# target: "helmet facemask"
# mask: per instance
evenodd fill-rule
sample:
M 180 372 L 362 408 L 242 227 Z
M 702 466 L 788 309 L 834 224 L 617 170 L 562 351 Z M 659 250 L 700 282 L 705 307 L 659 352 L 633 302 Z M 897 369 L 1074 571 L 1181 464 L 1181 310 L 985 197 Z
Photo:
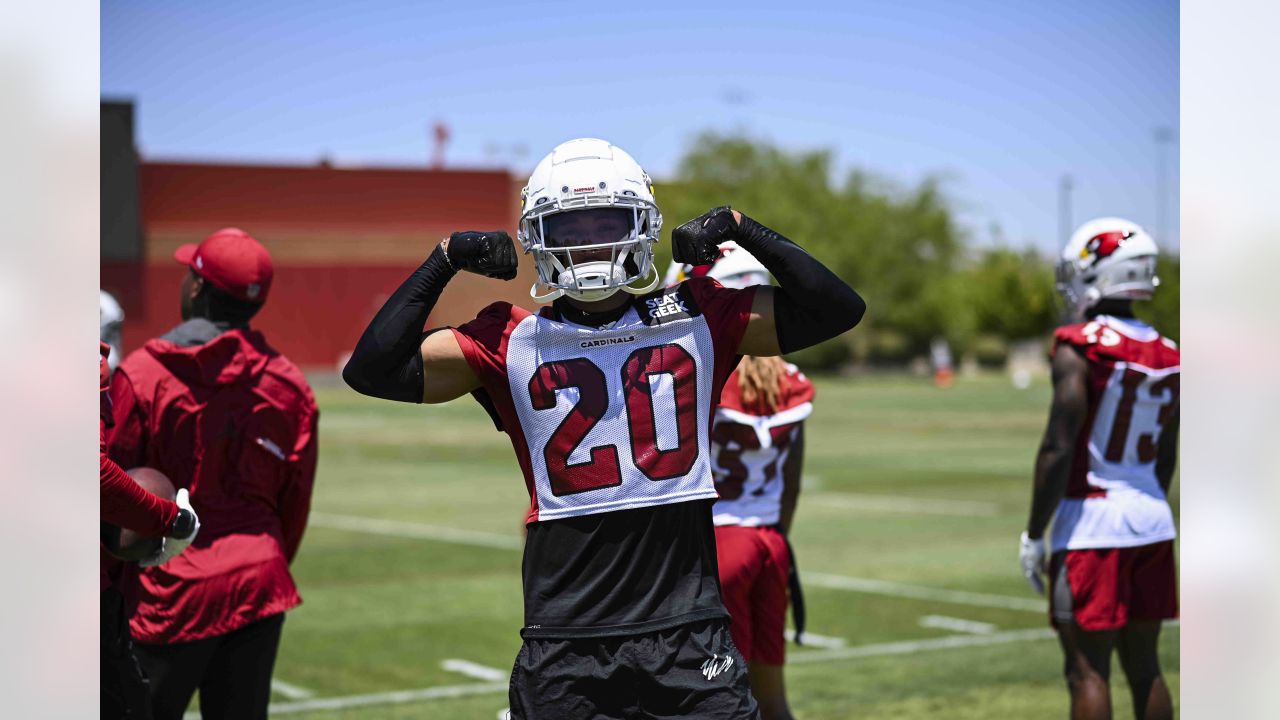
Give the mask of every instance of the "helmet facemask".
M 589 203 L 580 208 L 551 213 L 528 213 L 527 228 L 529 240 L 528 250 L 533 254 L 540 284 L 553 289 L 552 295 L 563 294 L 582 301 L 591 302 L 606 299 L 620 290 L 637 294 L 652 290 L 656 281 L 652 246 L 657 234 L 650 231 L 650 217 L 648 209 L 637 203 Z
M 1083 268 L 1080 261 L 1061 260 L 1056 267 L 1056 286 L 1065 303 L 1069 319 L 1082 319 L 1089 309 L 1105 299 L 1136 300 L 1151 300 L 1160 282 L 1156 274 L 1156 255 L 1142 255 L 1128 258 L 1105 261 Z

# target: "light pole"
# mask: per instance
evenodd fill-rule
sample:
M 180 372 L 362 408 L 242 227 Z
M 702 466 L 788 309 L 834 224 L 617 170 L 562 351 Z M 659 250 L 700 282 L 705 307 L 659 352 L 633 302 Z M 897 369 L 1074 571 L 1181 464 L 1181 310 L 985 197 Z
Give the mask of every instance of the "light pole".
M 1172 129 L 1165 126 L 1156 127 L 1153 134 L 1156 145 L 1157 154 L 1156 211 L 1156 236 L 1159 242 L 1168 242 L 1167 226 L 1168 206 L 1168 161 L 1166 148 L 1174 144 L 1176 137 Z
M 1058 188 L 1058 212 L 1060 240 L 1059 247 L 1065 247 L 1072 231 L 1071 195 L 1073 188 L 1073 178 L 1068 174 L 1063 174 L 1060 178 Z

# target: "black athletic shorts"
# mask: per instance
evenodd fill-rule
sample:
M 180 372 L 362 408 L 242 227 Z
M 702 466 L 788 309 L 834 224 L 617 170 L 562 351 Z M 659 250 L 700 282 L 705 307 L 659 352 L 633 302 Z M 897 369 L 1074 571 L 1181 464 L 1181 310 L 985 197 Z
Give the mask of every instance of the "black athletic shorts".
M 759 716 L 757 704 L 750 692 L 746 662 L 732 642 L 726 619 L 716 618 L 637 635 L 570 639 L 526 638 L 515 662 L 510 685 L 510 717 L 514 720 L 619 720 L 671 718 L 701 718 L 719 720 L 756 720 Z

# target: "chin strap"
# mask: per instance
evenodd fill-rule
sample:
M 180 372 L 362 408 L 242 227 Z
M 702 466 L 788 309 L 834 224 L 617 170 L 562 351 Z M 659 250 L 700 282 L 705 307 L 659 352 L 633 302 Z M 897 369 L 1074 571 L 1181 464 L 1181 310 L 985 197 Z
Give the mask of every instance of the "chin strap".
M 530 286 L 530 295 L 538 304 L 547 304 L 557 299 L 565 294 L 564 289 L 555 288 L 545 294 L 538 294 L 537 290 L 540 284 L 536 282 Z
M 563 296 L 571 297 L 586 302 L 597 302 L 612 296 L 619 290 L 635 295 L 642 295 L 650 292 L 658 286 L 661 278 L 655 267 L 651 265 L 647 277 L 642 277 L 626 285 L 610 289 L 610 292 L 598 297 L 583 297 L 570 290 L 562 288 L 552 288 L 548 293 L 538 294 L 539 283 L 535 282 L 530 288 L 530 297 L 540 304 L 547 304 Z M 590 293 L 597 292 L 595 289 L 586 291 Z
M 660 277 L 655 266 L 651 264 L 649 270 L 650 277 L 647 281 L 644 277 L 640 278 L 621 288 L 625 292 L 635 295 L 642 295 L 650 292 L 656 288 L 660 281 Z

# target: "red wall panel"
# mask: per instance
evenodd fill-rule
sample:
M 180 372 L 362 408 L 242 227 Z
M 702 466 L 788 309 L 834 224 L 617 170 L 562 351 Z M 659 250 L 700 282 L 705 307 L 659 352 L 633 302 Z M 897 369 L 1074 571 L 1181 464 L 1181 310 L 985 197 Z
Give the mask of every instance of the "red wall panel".
M 518 184 L 506 171 L 459 171 L 372 168 L 364 169 L 143 162 L 139 176 L 145 259 L 137 264 L 103 262 L 101 285 L 119 299 L 126 313 L 123 342 L 127 353 L 179 323 L 179 286 L 185 270 L 171 260 L 172 248 L 183 242 L 196 242 L 216 229 L 230 225 L 242 227 L 260 239 L 272 254 L 276 270 L 269 299 L 252 324 L 262 330 L 275 347 L 306 369 L 336 369 L 381 304 L 449 229 L 505 229 L 513 234 L 518 212 Z M 490 302 L 501 299 L 532 308 L 527 289 L 535 276 L 530 262 L 523 256 L 520 277 L 507 284 L 462 272 L 443 294 L 429 325 L 461 324 Z
M 319 370 L 337 369 L 386 298 L 413 271 L 413 266 L 355 266 L 343 264 L 277 268 L 267 303 L 250 324 L 265 333 L 272 345 L 302 367 Z M 179 286 L 185 270 L 175 263 L 154 263 L 135 267 L 118 265 L 102 267 L 102 287 L 117 297 L 126 313 L 123 340 L 126 353 L 141 346 L 146 340 L 163 334 L 180 322 Z M 510 284 L 464 275 L 446 291 L 427 325 L 460 325 L 494 299 L 493 291 L 511 289 Z
M 213 222 L 299 229 L 350 229 L 391 231 L 443 225 L 487 229 L 510 226 L 519 206 L 509 173 L 502 171 L 454 171 L 407 169 L 338 169 L 324 166 L 287 167 L 144 162 L 140 170 L 140 199 L 145 227 Z

